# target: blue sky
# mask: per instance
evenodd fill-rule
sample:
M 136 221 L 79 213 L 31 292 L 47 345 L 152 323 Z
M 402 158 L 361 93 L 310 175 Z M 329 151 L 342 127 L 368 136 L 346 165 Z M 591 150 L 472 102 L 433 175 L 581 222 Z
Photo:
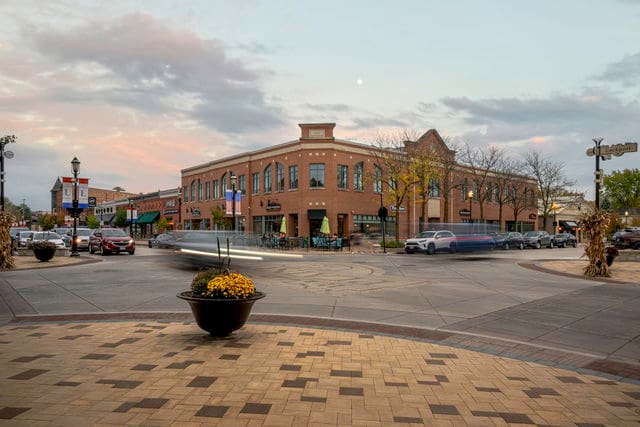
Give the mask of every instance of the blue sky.
M 76 155 L 82 162 L 82 174 L 100 188 L 124 187 L 127 191 L 144 192 L 179 186 L 179 169 L 222 156 L 288 141 L 298 136 L 297 123 L 336 121 L 336 137 L 372 143 L 377 133 L 405 127 L 422 131 L 435 127 L 443 136 L 473 144 L 498 144 L 515 157 L 532 147 L 565 162 L 567 175 L 577 181 L 576 188 L 592 195 L 593 159 L 583 155 L 594 137 L 605 137 L 605 143 L 640 141 L 640 0 L 511 2 L 505 1 L 415 1 L 391 2 L 215 1 L 46 2 L 9 0 L 0 5 L 0 134 L 16 133 L 15 158 L 7 161 L 6 195 L 18 203 L 24 198 L 33 209 L 49 209 L 49 190 L 56 176 L 69 174 L 69 161 Z M 605 171 L 640 165 L 640 154 L 629 154 L 604 163 Z

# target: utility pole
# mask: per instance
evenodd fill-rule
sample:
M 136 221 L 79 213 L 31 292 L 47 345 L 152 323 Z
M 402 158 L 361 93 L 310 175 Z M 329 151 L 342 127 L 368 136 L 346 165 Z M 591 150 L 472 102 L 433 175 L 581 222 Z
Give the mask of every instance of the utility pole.
M 14 153 L 11 151 L 5 151 L 5 145 L 16 142 L 16 138 L 15 135 L 7 135 L 0 138 L 0 211 L 5 212 L 5 204 L 4 187 L 5 179 L 4 162 L 4 158 L 10 159 L 13 158 Z

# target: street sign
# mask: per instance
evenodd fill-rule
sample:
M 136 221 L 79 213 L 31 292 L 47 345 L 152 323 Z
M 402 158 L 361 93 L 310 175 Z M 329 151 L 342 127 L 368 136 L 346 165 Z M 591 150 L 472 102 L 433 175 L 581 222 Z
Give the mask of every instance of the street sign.
M 638 152 L 638 143 L 634 142 L 627 142 L 623 144 L 603 145 L 596 147 L 589 148 L 586 152 L 587 156 L 592 156 L 596 155 L 601 156 L 609 156 L 614 155 L 618 157 L 626 153 L 631 152 Z

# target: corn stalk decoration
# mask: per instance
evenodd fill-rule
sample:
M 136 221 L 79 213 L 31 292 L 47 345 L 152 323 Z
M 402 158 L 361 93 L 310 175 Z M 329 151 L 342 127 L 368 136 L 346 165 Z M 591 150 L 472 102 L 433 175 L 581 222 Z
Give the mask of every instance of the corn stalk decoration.
M 589 259 L 589 263 L 584 270 L 584 275 L 591 277 L 609 277 L 610 273 L 606 262 L 605 245 L 605 239 L 607 228 L 611 218 L 610 213 L 599 210 L 592 213 L 587 214 L 581 218 L 581 225 L 585 230 L 589 240 L 585 248 L 585 254 Z
M 6 270 L 15 268 L 15 263 L 13 257 L 11 243 L 11 237 L 9 231 L 9 229 L 14 219 L 11 215 L 5 212 L 0 212 L 0 270 Z

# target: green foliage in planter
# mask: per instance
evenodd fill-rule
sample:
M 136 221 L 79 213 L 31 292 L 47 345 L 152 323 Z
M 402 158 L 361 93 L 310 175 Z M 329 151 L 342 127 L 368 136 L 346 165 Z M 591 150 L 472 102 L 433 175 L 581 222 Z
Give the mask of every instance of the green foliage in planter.
M 386 249 L 387 248 L 402 248 L 404 247 L 404 243 L 400 241 L 394 240 L 389 240 L 385 242 Z M 384 242 L 380 241 L 380 246 L 383 247 L 383 243 Z
M 36 241 L 31 244 L 31 248 L 35 250 L 40 250 L 51 249 L 55 250 L 57 248 L 56 247 L 55 243 L 48 241 Z
M 207 289 L 208 282 L 223 273 L 223 269 L 219 267 L 214 267 L 197 273 L 192 281 L 191 288 L 194 296 L 198 296 L 204 293 Z

